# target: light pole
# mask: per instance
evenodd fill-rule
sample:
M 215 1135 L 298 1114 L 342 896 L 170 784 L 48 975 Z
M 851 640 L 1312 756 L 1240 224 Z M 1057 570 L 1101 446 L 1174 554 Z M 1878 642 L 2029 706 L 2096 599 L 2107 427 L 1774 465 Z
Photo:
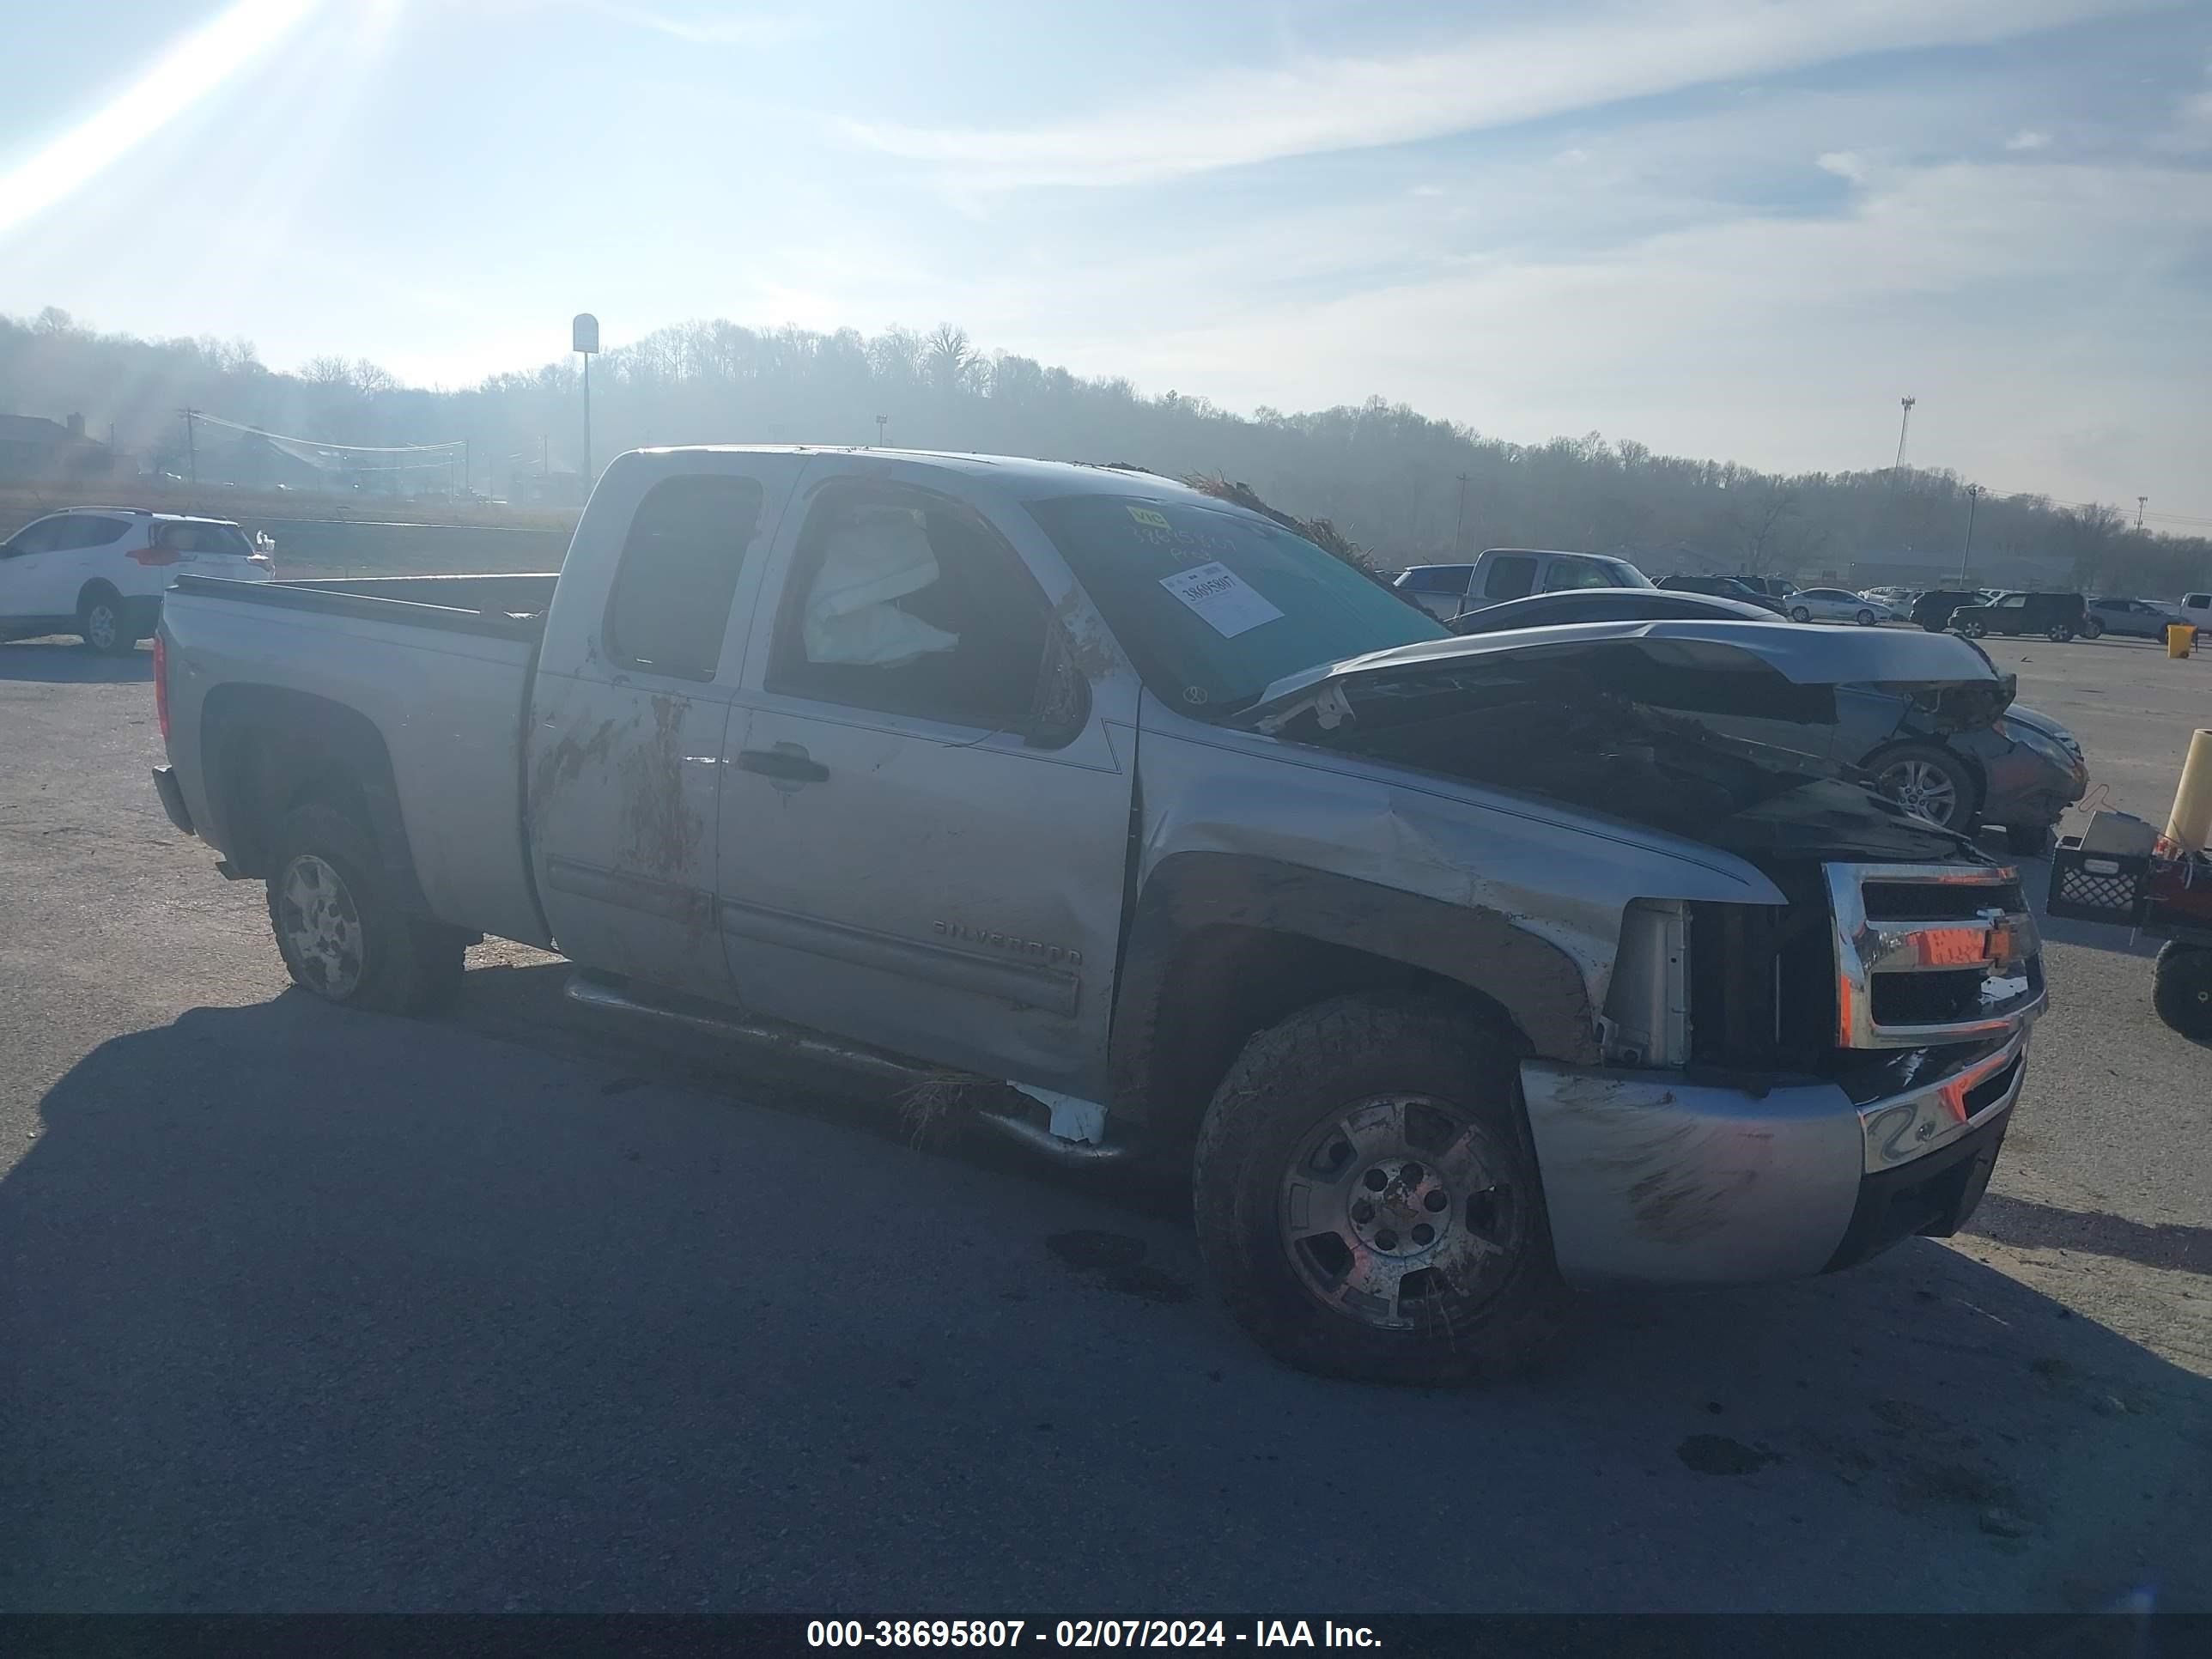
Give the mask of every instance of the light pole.
M 1459 486 L 1458 508 L 1455 528 L 1454 553 L 1457 555 L 1462 545 L 1464 516 L 1469 474 L 1463 471 L 1456 475 Z
M 2136 527 L 2138 532 L 2142 532 L 2145 508 L 2147 505 L 2148 497 L 2144 495 L 2138 495 L 2138 516 Z
M 1900 398 L 1902 411 L 1899 441 L 1894 468 L 1900 472 L 1904 465 L 1911 414 L 1917 403 L 1917 397 L 1906 396 Z
M 1966 488 L 1969 497 L 1969 514 L 1961 559 L 1960 587 L 1966 588 L 1968 563 L 1970 557 L 1975 510 L 1983 487 L 1978 484 L 1971 484 Z
M 582 477 L 587 493 L 592 481 L 589 367 L 592 356 L 600 349 L 599 325 L 592 313 L 579 313 L 572 319 L 572 349 L 583 356 L 582 390 L 584 431 Z
M 883 447 L 884 441 L 888 418 L 887 415 L 878 414 L 874 417 L 878 428 L 878 434 L 877 447 Z

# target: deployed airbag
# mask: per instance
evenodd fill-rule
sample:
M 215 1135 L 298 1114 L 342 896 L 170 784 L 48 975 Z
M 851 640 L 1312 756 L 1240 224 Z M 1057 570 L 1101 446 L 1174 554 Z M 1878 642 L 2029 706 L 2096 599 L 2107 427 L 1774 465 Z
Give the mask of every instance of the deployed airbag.
M 957 647 L 959 635 L 935 627 L 899 608 L 896 602 L 936 583 L 940 569 L 921 524 L 904 508 L 862 510 L 833 528 L 803 613 L 803 637 L 809 663 L 900 666 L 932 653 L 949 653 Z

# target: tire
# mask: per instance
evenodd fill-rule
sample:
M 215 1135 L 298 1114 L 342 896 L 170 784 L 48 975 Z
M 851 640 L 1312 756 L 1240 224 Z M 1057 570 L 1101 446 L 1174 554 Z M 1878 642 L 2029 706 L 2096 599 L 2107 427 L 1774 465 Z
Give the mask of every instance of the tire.
M 2081 632 L 2081 636 L 2091 641 L 2100 639 L 2106 631 L 2105 624 L 2098 618 L 2092 617 L 2086 619 Z
M 1301 1370 L 1369 1382 L 1433 1384 L 1502 1378 L 1533 1364 L 1555 1334 L 1564 1299 L 1518 1088 L 1516 1047 L 1508 1032 L 1439 1002 L 1403 995 L 1355 995 L 1320 1003 L 1252 1037 L 1216 1092 L 1200 1127 L 1194 1162 L 1196 1237 L 1216 1290 L 1233 1317 L 1268 1352 Z M 1304 1214 L 1315 1231 L 1295 1234 L 1292 1215 Z
M 2154 977 L 2154 1007 L 2159 1016 L 2171 1029 L 2196 1042 L 2212 1041 L 2212 948 L 2176 941 L 2167 941 L 2157 957 Z
M 1876 617 L 1873 611 L 1863 609 L 1857 612 L 1855 620 L 1857 625 L 1863 627 L 1874 627 L 1876 623 Z
M 266 887 L 270 926 L 287 969 L 301 988 L 330 1002 L 398 1013 L 424 1013 L 451 1002 L 463 981 L 467 934 L 405 911 L 393 902 L 368 836 L 353 818 L 325 802 L 310 802 L 294 809 L 279 825 L 271 849 Z
M 1958 631 L 1965 637 L 1971 639 L 1978 639 L 1985 637 L 1987 630 L 1986 624 L 1978 620 L 1970 620 L 1958 624 Z
M 1864 763 L 1865 769 L 1874 774 L 1881 793 L 1942 827 L 1971 834 L 1975 824 L 1979 791 L 1972 772 L 1960 759 L 1936 744 L 1909 743 L 1887 750 Z
M 2054 642 L 2063 643 L 2071 641 L 2075 636 L 2075 630 L 2066 625 L 2061 624 L 2053 626 L 2047 630 L 2047 637 Z
M 2007 826 L 2003 831 L 2008 852 L 2015 856 L 2026 858 L 2042 858 L 2050 854 L 2056 838 L 2056 824 L 2046 824 L 2039 826 Z
M 131 633 L 125 603 L 114 589 L 104 583 L 89 584 L 81 596 L 77 615 L 77 631 L 88 648 L 100 655 L 125 655 L 136 649 L 137 639 Z
M 1790 610 L 1789 613 L 1790 619 L 1800 623 L 1809 623 L 1812 619 L 1808 608 L 1799 606 Z

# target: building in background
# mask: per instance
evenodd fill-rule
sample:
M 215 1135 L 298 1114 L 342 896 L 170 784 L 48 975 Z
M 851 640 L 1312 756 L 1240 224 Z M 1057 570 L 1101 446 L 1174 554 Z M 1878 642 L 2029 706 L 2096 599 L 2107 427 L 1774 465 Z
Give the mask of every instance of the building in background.
M 64 422 L 35 416 L 0 413 L 0 482 L 98 481 L 136 476 L 136 462 L 118 455 L 110 445 L 88 436 L 82 415 L 70 414 Z

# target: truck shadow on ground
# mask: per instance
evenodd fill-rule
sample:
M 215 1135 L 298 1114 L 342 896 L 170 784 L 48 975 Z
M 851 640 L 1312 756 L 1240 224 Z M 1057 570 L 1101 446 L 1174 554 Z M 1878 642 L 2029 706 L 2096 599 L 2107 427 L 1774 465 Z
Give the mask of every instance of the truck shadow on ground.
M 152 677 L 151 653 L 143 647 L 127 655 L 106 656 L 91 652 L 76 640 L 55 639 L 0 643 L 0 680 L 50 684 L 82 684 L 151 682 Z
M 1582 1297 L 1564 1351 L 1533 1380 L 1481 1392 L 1367 1389 L 1291 1373 L 1256 1353 L 1196 1291 L 1200 1271 L 1187 1225 L 1074 1179 L 914 1152 L 882 1113 L 834 1098 L 764 1110 L 758 1073 L 603 1037 L 564 1017 L 556 964 L 474 973 L 457 1018 L 408 1024 L 332 1010 L 295 992 L 252 1007 L 206 1008 L 100 1045 L 46 1093 L 36 1143 L 0 1185 L 0 1335 L 15 1403 L 0 1426 L 0 1610 L 1023 1608 L 1046 1620 L 1073 1609 L 2091 1609 L 2144 1588 L 2164 1607 L 2212 1607 L 2202 1504 L 2212 1472 L 2212 1384 L 1966 1255 L 1917 1241 L 1849 1275 L 1760 1290 Z
M 2212 1277 L 2212 1227 L 2184 1224 L 2144 1224 L 2108 1214 L 2067 1210 L 1996 1193 L 1987 1194 L 1966 1231 L 2020 1248 L 2065 1249 L 2108 1256 L 2161 1268 Z

